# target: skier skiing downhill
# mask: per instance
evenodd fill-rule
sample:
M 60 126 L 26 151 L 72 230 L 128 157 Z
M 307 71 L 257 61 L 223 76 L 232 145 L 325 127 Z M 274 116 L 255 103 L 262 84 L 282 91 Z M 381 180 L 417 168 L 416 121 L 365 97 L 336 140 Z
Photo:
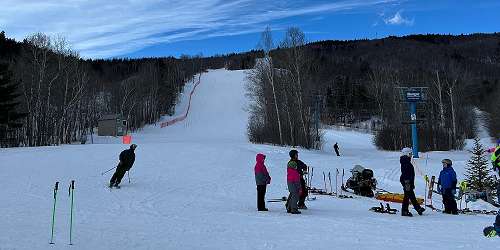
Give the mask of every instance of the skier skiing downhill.
M 452 166 L 452 161 L 449 159 L 442 159 L 443 168 L 440 173 L 438 181 L 438 192 L 442 194 L 443 202 L 445 208 L 443 212 L 444 213 L 458 215 L 457 202 L 456 204 L 455 198 L 457 181 L 456 174 Z
M 117 167 L 115 172 L 110 180 L 109 188 L 113 188 L 111 187 L 119 188 L 119 185 L 122 179 L 126 172 L 130 170 L 134 163 L 135 159 L 135 152 L 134 152 L 137 147 L 137 145 L 136 144 L 132 144 L 129 149 L 125 150 L 120 153 L 119 158 L 120 161 Z
M 337 156 L 340 156 L 338 143 L 336 142 L 334 145 L 334 150 Z
M 426 210 L 420 206 L 416 199 L 414 191 L 415 185 L 414 187 L 415 173 L 414 168 L 411 162 L 412 150 L 409 148 L 403 148 L 401 152 L 402 152 L 402 156 L 400 158 L 401 170 L 401 174 L 400 181 L 403 187 L 404 191 L 404 196 L 402 206 L 402 216 L 409 216 L 409 217 L 413 216 L 409 211 L 409 202 L 411 201 L 415 210 L 420 216 Z
M 286 204 L 287 213 L 298 214 L 302 214 L 298 209 L 298 205 L 301 188 L 301 184 L 298 163 L 297 164 L 298 156 L 298 150 L 291 150 L 289 153 L 290 159 L 287 165 L 287 183 L 290 194 L 289 195 Z
M 271 183 L 271 178 L 264 163 L 266 156 L 263 154 L 257 154 L 256 157 L 256 163 L 254 168 L 256 184 L 257 186 L 257 205 L 258 211 L 268 211 L 268 210 L 265 206 L 265 202 L 266 186 Z

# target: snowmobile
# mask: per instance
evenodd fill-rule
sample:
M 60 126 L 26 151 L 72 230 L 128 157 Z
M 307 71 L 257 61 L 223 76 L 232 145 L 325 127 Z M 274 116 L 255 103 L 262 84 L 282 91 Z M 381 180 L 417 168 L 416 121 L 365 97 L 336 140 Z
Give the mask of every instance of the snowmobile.
M 374 177 L 372 169 L 365 168 L 360 165 L 355 165 L 351 171 L 352 175 L 346 182 L 345 188 L 352 189 L 356 195 L 359 195 L 367 197 L 374 197 L 374 190 L 376 190 L 377 181 Z

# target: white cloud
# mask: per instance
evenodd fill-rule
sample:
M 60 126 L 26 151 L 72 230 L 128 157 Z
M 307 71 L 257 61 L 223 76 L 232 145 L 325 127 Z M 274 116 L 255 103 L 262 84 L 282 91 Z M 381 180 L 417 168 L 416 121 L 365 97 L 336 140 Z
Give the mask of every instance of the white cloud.
M 29 34 L 40 31 L 51 35 L 60 34 L 68 38 L 72 45 L 82 56 L 91 58 L 108 57 L 126 54 L 155 44 L 176 42 L 186 40 L 198 40 L 213 37 L 253 33 L 262 31 L 266 25 L 286 18 L 306 15 L 328 13 L 353 10 L 391 3 L 397 0 L 347 0 L 320 4 L 313 1 L 298 1 L 276 0 L 272 1 L 260 0 L 165 0 L 68 0 L 64 1 L 56 0 L 0 0 L 0 16 L 2 20 L 0 30 L 5 30 L 8 36 L 21 40 Z M 273 28 L 281 28 L 278 22 Z
M 384 20 L 385 24 L 392 25 L 405 25 L 412 26 L 414 23 L 414 19 L 409 19 L 405 18 L 401 15 L 401 11 L 399 11 L 393 16 L 388 18 L 384 18 Z

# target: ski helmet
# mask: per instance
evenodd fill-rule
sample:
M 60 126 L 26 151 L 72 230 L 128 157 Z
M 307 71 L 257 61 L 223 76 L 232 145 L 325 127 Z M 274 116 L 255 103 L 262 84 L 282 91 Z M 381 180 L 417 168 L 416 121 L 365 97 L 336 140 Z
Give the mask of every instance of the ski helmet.
M 412 154 L 412 150 L 413 149 L 409 148 L 406 147 L 401 150 L 402 155 L 406 155 L 410 156 L 408 155 Z
M 135 150 L 137 147 L 137 145 L 135 144 L 131 144 L 130 147 L 130 149 Z
M 293 158 L 298 155 L 298 151 L 294 149 L 292 149 L 289 153 L 290 158 Z

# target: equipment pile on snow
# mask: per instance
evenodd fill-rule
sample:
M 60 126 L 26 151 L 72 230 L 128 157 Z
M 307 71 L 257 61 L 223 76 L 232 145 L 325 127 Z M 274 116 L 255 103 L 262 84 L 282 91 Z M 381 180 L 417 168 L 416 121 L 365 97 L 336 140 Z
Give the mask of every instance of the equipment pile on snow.
M 372 170 L 365 168 L 360 165 L 355 165 L 353 169 L 351 170 L 352 176 L 347 180 L 346 184 L 346 188 L 352 189 L 355 194 L 368 197 L 374 197 L 374 192 L 373 192 L 376 188 L 377 182 L 375 178 Z

